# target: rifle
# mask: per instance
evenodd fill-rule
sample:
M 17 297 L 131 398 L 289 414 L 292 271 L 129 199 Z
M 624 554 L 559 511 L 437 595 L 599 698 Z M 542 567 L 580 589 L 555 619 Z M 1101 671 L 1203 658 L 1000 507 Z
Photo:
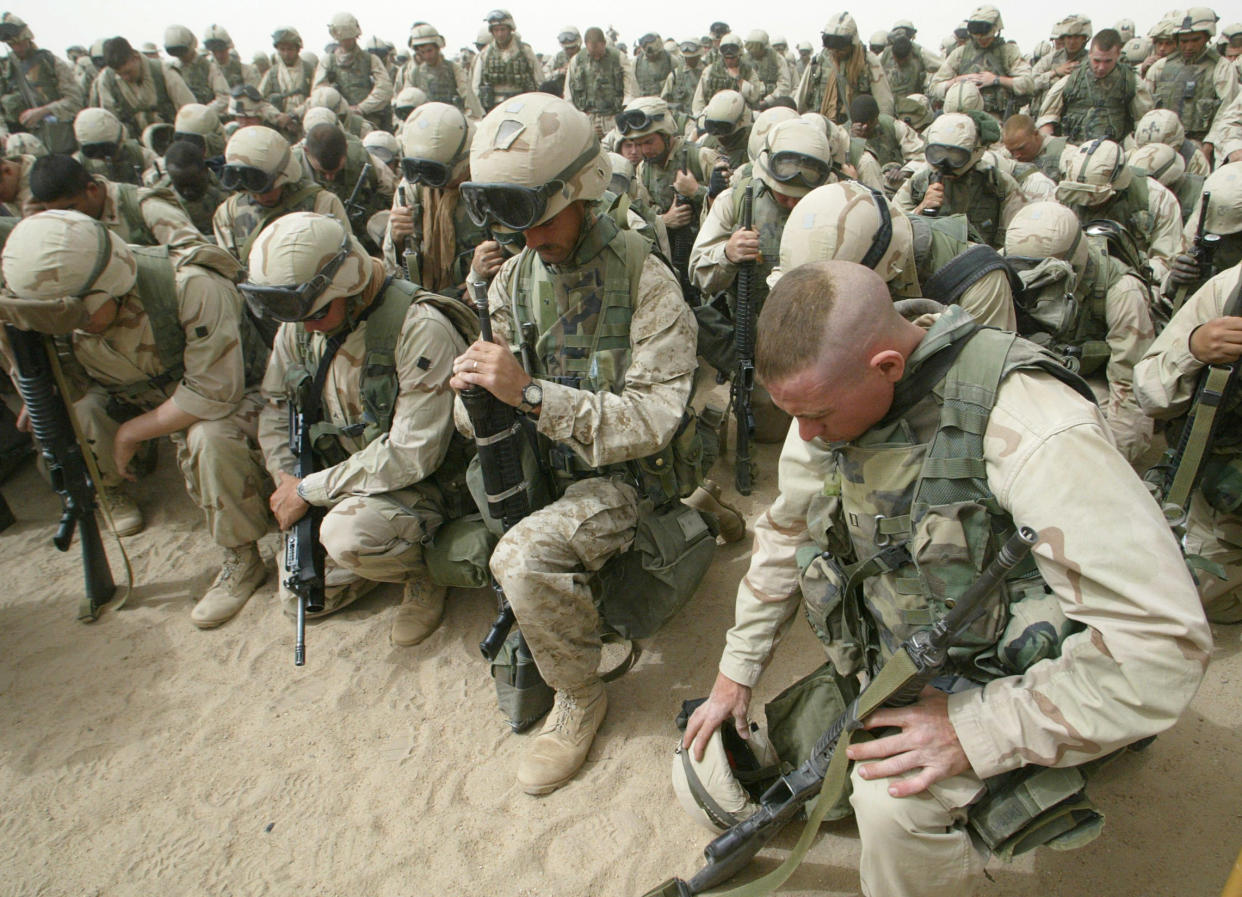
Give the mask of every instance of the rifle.
M 323 611 L 325 604 L 325 553 L 319 538 L 319 529 L 325 512 L 314 505 L 290 528 L 285 545 L 285 566 L 288 573 L 283 586 L 297 597 L 294 662 L 297 667 L 305 664 L 305 634 L 306 614 Z M 319 420 L 324 382 L 334 356 L 348 334 L 348 330 L 329 339 L 312 380 L 304 380 L 289 405 L 289 447 L 296 457 L 295 476 L 302 479 L 315 472 L 316 466 L 310 429 Z
M 695 236 L 694 224 L 692 223 L 679 228 L 669 229 L 668 234 L 672 265 L 678 278 L 685 299 L 693 308 L 699 304 L 699 290 L 690 279 L 688 267 Z M 674 191 L 673 207 L 682 206 L 692 206 L 691 200 Z
M 1172 314 L 1176 312 L 1185 302 L 1192 291 L 1213 275 L 1213 259 L 1215 250 L 1222 238 L 1217 234 L 1205 233 L 1205 220 L 1211 196 L 1210 191 L 1202 194 L 1195 236 L 1188 254 L 1194 259 L 1199 271 L 1199 279 L 1192 283 L 1180 284 L 1175 291 L 1172 301 Z
M 1033 528 L 1018 527 L 978 578 L 963 592 L 951 610 L 929 628 L 913 633 L 900 647 L 863 691 L 820 737 L 806 762 L 774 783 L 761 797 L 758 810 L 714 839 L 703 851 L 708 863 L 688 881 L 672 878 L 649 892 L 643 897 L 695 897 L 733 877 L 813 798 L 819 795 L 816 809 L 826 812 L 836 801 L 847 781 L 848 771 L 845 749 L 852 734 L 875 709 L 882 706 L 900 707 L 915 703 L 924 687 L 939 675 L 957 638 L 987 609 L 991 596 L 1009 570 L 1022 561 L 1039 539 Z M 784 882 L 800 862 L 821 820 L 814 815 L 786 863 L 763 879 L 767 893 Z
M 754 471 L 750 457 L 750 441 L 755 431 L 755 420 L 751 402 L 755 376 L 754 366 L 755 334 L 754 289 L 755 261 L 750 260 L 739 263 L 736 278 L 736 298 L 734 319 L 734 331 L 737 366 L 732 386 L 734 414 L 736 419 L 735 484 L 739 494 L 750 495 L 752 490 Z M 747 185 L 742 200 L 740 214 L 740 229 L 753 230 L 753 183 Z
M 402 264 L 406 275 L 406 279 L 413 283 L 420 283 L 421 273 L 418 269 L 416 254 L 412 246 L 412 235 L 403 238 L 402 255 Z M 398 190 L 399 201 L 402 207 L 410 208 L 407 198 L 405 185 L 399 185 Z
M 361 220 L 367 211 L 367 207 L 358 202 L 358 196 L 371 173 L 372 167 L 371 162 L 365 162 L 350 194 L 344 204 L 347 215 L 350 221 Z
M 49 349 L 42 334 L 21 330 L 7 323 L 5 329 L 12 349 L 17 370 L 16 385 L 26 407 L 33 431 L 38 440 L 53 489 L 62 497 L 63 511 L 52 542 L 59 551 L 67 552 L 72 542 L 75 528 L 79 529 L 85 579 L 85 596 L 79 607 L 79 619 L 85 622 L 96 620 L 100 608 L 111 600 L 115 592 L 115 585 L 96 519 L 96 485 L 76 436 L 64 396 L 56 391 Z
M 929 185 L 943 183 L 945 174 L 951 170 L 947 165 L 943 168 L 936 166 L 932 166 L 932 171 L 929 177 Z M 940 206 L 934 207 L 924 208 L 921 214 L 928 217 L 937 217 L 940 213 Z

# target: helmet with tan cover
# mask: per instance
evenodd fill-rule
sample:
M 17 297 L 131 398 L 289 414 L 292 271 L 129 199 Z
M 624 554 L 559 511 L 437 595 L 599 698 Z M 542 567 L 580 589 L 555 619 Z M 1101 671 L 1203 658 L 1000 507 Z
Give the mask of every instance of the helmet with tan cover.
M 1056 37 L 1082 36 L 1088 38 L 1093 34 L 1091 18 L 1081 14 L 1071 14 L 1059 22 L 1054 29 Z
M 0 17 L 0 41 L 7 42 L 33 40 L 33 35 L 26 22 L 14 13 L 5 11 Z
M 372 261 L 347 225 L 334 218 L 310 212 L 295 212 L 280 217 L 262 230 L 249 251 L 247 278 L 238 286 L 255 314 L 285 322 L 302 321 L 324 309 L 337 298 L 357 296 L 369 285 L 373 270 Z
M 1233 234 L 1242 231 L 1242 163 L 1229 163 L 1221 166 L 1205 179 L 1203 186 L 1203 195 L 1211 195 L 1204 223 L 1207 232 L 1223 235 Z
M 892 281 L 913 267 L 913 232 L 908 219 L 883 195 L 856 181 L 845 181 L 822 186 L 810 192 L 800 201 L 782 233 L 780 253 L 780 269 L 786 271 L 809 262 L 835 259 L 855 262 L 871 268 L 885 281 Z
M 254 125 L 241 128 L 232 135 L 225 148 L 225 165 L 221 172 L 221 182 L 228 189 L 242 189 L 252 193 L 265 193 L 283 185 L 298 182 L 304 176 L 300 164 L 292 152 L 288 142 L 279 132 L 264 126 Z
M 1120 145 L 1110 140 L 1098 138 L 1076 147 L 1067 147 L 1060 160 L 1062 179 L 1057 188 L 1057 200 L 1068 205 L 1082 205 L 1090 207 L 1101 205 L 1111 199 L 1117 191 L 1127 189 L 1132 179 L 1132 173 L 1127 163 L 1126 154 Z
M 299 49 L 303 47 L 303 41 L 297 29 L 291 26 L 285 26 L 277 29 L 272 33 L 272 43 L 274 47 L 284 43 L 295 45 Z
M 190 29 L 181 25 L 171 25 L 166 28 L 164 35 L 164 46 L 169 55 L 177 55 L 182 51 L 192 51 L 196 49 L 198 44 L 196 37 Z
M 1186 139 L 1184 127 L 1176 112 L 1168 109 L 1154 109 L 1144 114 L 1136 126 L 1134 134 L 1135 145 L 1140 147 L 1155 142 L 1166 144 L 1179 152 Z
M 943 112 L 948 113 L 962 113 L 984 110 L 984 99 L 978 86 L 972 82 L 958 82 L 947 89 L 944 100 Z
M 925 133 L 926 144 L 925 157 L 929 165 L 935 168 L 947 169 L 957 174 L 967 171 L 977 163 L 986 148 L 980 143 L 978 127 L 972 117 L 964 113 L 945 113 L 934 120 Z
M 757 159 L 762 149 L 767 136 L 776 125 L 782 122 L 794 119 L 799 117 L 796 111 L 786 106 L 774 106 L 763 111 L 754 119 L 748 141 L 748 158 L 752 163 Z
M 408 40 L 409 48 L 414 49 L 421 45 L 434 44 L 442 49 L 445 45 L 445 40 L 435 27 L 426 23 L 421 23 L 412 27 Z
M 48 150 L 42 140 L 36 135 L 26 132 L 11 133 L 4 141 L 4 153 L 9 156 L 16 155 L 25 155 L 37 157 L 48 155 Z
M 232 39 L 228 32 L 224 27 L 217 24 L 212 24 L 205 30 L 203 43 L 205 48 L 209 50 L 214 50 L 233 49 L 233 44 Z
M 832 150 L 826 135 L 812 123 L 801 118 L 778 123 L 771 131 L 755 163 L 755 175 L 774 192 L 793 197 L 802 197 L 826 182 L 832 170 Z
M 751 125 L 752 119 L 749 107 L 740 93 L 734 90 L 722 90 L 714 94 L 704 108 L 700 117 L 702 129 L 707 133 L 718 138 L 730 135 Z
M 1129 156 L 1129 165 L 1137 171 L 1143 171 L 1148 176 L 1156 179 L 1164 186 L 1169 187 L 1180 181 L 1185 174 L 1185 163 L 1180 154 L 1164 143 L 1149 143 L 1135 149 Z
M 1174 35 L 1190 34 L 1201 32 L 1205 33 L 1210 37 L 1216 35 L 1216 24 L 1219 20 L 1219 16 L 1209 7 L 1192 7 L 1185 10 L 1174 31 Z
M 3 249 L 3 274 L 9 294 L 0 298 L 0 317 L 23 329 L 56 334 L 67 333 L 85 326 L 89 318 L 109 300 L 127 295 L 136 283 L 137 265 L 123 240 L 98 221 L 77 211 L 59 210 L 38 213 L 19 222 L 10 235 Z
M 121 142 L 123 135 L 123 127 L 121 123 L 111 111 L 96 107 L 88 107 L 78 112 L 74 120 L 74 133 L 78 143 L 85 147 L 93 145 L 115 145 Z
M 1010 257 L 1032 259 L 1054 258 L 1069 262 L 1080 272 L 1085 267 L 1088 253 L 1088 242 L 1084 236 L 1081 223 L 1075 212 L 1058 202 L 1045 201 L 1028 204 L 1015 214 L 1005 233 L 1004 254 Z
M 432 102 L 418 106 L 406 121 L 401 133 L 402 173 L 410 183 L 422 183 L 432 187 L 443 187 L 465 175 L 468 170 L 470 147 L 476 128 L 457 107 L 446 103 Z
M 462 184 L 460 192 L 473 221 L 519 232 L 544 223 L 576 201 L 599 199 L 609 182 L 612 168 L 587 115 L 561 98 L 541 93 L 520 94 L 498 105 L 481 121 L 470 149 L 471 181 Z
M 328 30 L 331 37 L 338 41 L 351 38 L 355 39 L 361 36 L 361 27 L 355 16 L 347 12 L 337 12 L 331 19 L 328 25 Z
M 694 759 L 693 752 L 679 746 L 673 757 L 672 774 L 674 790 L 679 802 L 692 819 L 713 832 L 724 831 L 752 814 L 758 807 L 757 799 L 767 785 L 779 772 L 779 758 L 765 733 L 752 723 L 749 738 L 743 740 L 730 723 L 719 728 L 708 738 L 702 761 Z
M 615 117 L 617 128 L 623 139 L 636 140 L 653 133 L 662 133 L 673 137 L 677 132 L 676 123 L 667 102 L 659 97 L 643 96 L 633 100 Z

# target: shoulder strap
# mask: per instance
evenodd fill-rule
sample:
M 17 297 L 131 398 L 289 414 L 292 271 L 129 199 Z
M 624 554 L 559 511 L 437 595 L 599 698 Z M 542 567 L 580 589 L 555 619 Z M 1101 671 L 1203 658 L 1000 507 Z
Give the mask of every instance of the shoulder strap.
M 972 246 L 934 273 L 923 285 L 923 296 L 948 305 L 957 303 L 965 291 L 992 271 L 1004 270 L 1014 292 L 1018 292 L 1021 286 L 1016 274 L 1005 259 L 992 247 L 980 243 Z
M 310 196 L 314 195 L 323 189 L 320 185 L 311 181 L 292 193 L 276 206 L 264 212 L 257 225 L 238 248 L 238 257 L 243 266 L 247 265 L 248 254 L 259 234 L 269 223 L 287 213 L 299 203 Z
M 117 185 L 118 189 L 118 210 L 125 221 L 130 234 L 131 239 L 126 242 L 133 243 L 143 242 L 152 246 L 156 245 L 157 241 L 154 235 L 147 225 L 141 211 L 139 188 L 135 185 L 122 183 Z
M 180 319 L 174 268 L 169 256 L 169 249 L 164 246 L 131 246 L 130 250 L 137 264 L 136 290 L 150 321 L 161 363 L 169 373 L 176 371 L 175 379 L 179 379 L 184 372 L 183 359 L 185 336 Z

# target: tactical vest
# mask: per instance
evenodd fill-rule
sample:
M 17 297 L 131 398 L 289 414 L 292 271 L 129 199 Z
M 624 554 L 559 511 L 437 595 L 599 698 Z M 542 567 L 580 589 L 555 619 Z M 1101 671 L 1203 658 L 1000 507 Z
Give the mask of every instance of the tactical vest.
M 905 161 L 901 146 L 901 142 L 896 133 L 895 120 L 892 116 L 881 113 L 877 118 L 875 130 L 867 140 L 865 145 L 873 152 L 881 166 L 892 163 L 903 165 Z
M 212 103 L 215 98 L 215 92 L 211 84 L 211 62 L 205 57 L 197 54 L 190 64 L 180 63 L 179 72 L 187 87 L 194 96 L 197 103 L 206 105 Z
M 571 79 L 571 94 L 577 106 L 581 111 L 591 114 L 614 116 L 624 108 L 624 71 L 618 51 L 609 47 L 602 58 L 597 61 L 587 53 L 580 53 L 573 64 Z
M 935 217 L 911 214 L 906 216 L 911 224 L 913 235 L 913 250 L 918 281 L 925 284 L 938 271 L 942 269 L 970 247 L 968 222 L 965 214 L 945 214 Z
M 335 52 L 327 54 L 324 60 L 325 80 L 336 88 L 349 104 L 356 105 L 362 102 L 371 92 L 373 85 L 370 54 L 361 50 L 355 50 L 343 63 Z
M 517 43 L 515 38 L 516 51 L 508 59 L 502 58 L 502 52 L 492 45 L 484 49 L 485 56 L 480 82 L 492 88 L 497 102 L 522 93 L 536 90 L 537 86 L 533 70 L 522 45 Z
M 285 185 L 278 203 L 271 207 L 262 206 L 248 193 L 235 193 L 228 200 L 234 203 L 229 227 L 238 258 L 243 266 L 248 264 L 249 251 L 261 230 L 273 221 L 291 212 L 306 211 L 314 212 L 318 195 L 324 189 L 308 177 L 296 183 Z
M 152 80 L 156 93 L 156 102 L 154 108 L 135 108 L 120 90 L 120 78 L 112 68 L 106 68 L 102 75 L 109 87 L 118 108 L 111 110 L 122 123 L 128 128 L 131 135 L 141 135 L 148 123 L 159 122 L 174 123 L 177 110 L 168 93 L 162 63 L 143 58 L 147 65 L 148 77 Z
M 306 60 L 300 60 L 294 70 L 300 80 L 295 83 L 294 76 L 283 62 L 276 63 L 262 81 L 262 87 L 266 100 L 282 111 L 287 113 L 299 106 L 308 98 L 313 83 L 315 67 Z
M 1049 137 L 1045 136 L 1043 145 L 1033 164 L 1055 183 L 1059 183 L 1061 179 L 1060 162 L 1061 156 L 1068 144 L 1067 137 Z
M 1119 63 L 1104 79 L 1096 79 L 1089 65 L 1082 64 L 1069 75 L 1063 94 L 1062 133 L 1068 141 L 1077 144 L 1100 136 L 1120 142 L 1133 130 L 1135 123 L 1131 116 L 1131 105 L 1137 86 L 1137 75 L 1127 64 Z
M 17 66 L 21 65 L 21 70 L 39 105 L 45 105 L 63 98 L 57 80 L 54 56 L 47 49 L 37 49 L 25 60 L 20 60 L 12 53 L 0 60 L 0 75 L 3 85 L 0 89 L 0 103 L 9 132 L 25 131 L 19 120 L 20 114 L 31 107 L 21 90 Z
M 244 72 L 240 60 L 230 57 L 227 63 L 218 66 L 224 78 L 230 89 L 245 83 Z
M 1152 229 L 1155 223 L 1149 210 L 1149 192 L 1146 177 L 1136 173 L 1126 189 L 1116 192 L 1113 198 L 1100 207 L 1073 206 L 1084 226 L 1090 219 L 1105 218 L 1119 222 L 1125 226 L 1136 239 L 1145 253 L 1149 251 Z
M 458 92 L 455 63 L 443 59 L 439 65 L 432 66 L 421 63 L 415 63 L 410 84 L 424 91 L 431 102 L 439 102 L 453 105 L 460 109 L 465 109 L 465 101 Z
M 299 160 L 303 167 L 303 171 L 312 174 L 315 181 L 322 187 L 340 198 L 343 204 L 349 199 L 365 165 L 371 162 L 370 155 L 360 141 L 351 136 L 348 140 L 344 167 L 332 181 L 320 180 L 322 175 L 310 166 L 303 148 Z M 374 169 L 362 185 L 354 202 L 370 210 L 376 196 Z
M 153 196 L 176 204 L 175 196 L 171 191 L 158 188 L 142 188 L 133 184 L 121 183 L 117 185 L 117 212 L 125 231 L 122 236 L 126 243 L 147 246 L 158 246 L 159 241 L 147 224 L 140 205 L 142 200 Z
M 769 48 L 765 53 L 762 59 L 757 60 L 748 54 L 745 56 L 745 60 L 749 63 L 763 87 L 763 95 L 767 96 L 772 94 L 776 89 L 781 71 L 780 64 L 776 56 L 776 52 Z
M 870 65 L 865 60 L 856 81 L 852 83 L 848 80 L 844 67 L 837 62 L 829 50 L 825 49 L 811 64 L 814 69 L 809 77 L 809 86 L 806 110 L 813 112 L 819 112 L 822 106 L 828 77 L 835 77 L 837 87 L 837 105 L 834 114 L 829 116 L 837 125 L 849 122 L 849 107 L 853 96 L 872 93 Z
M 103 177 L 112 182 L 139 185 L 142 181 L 142 175 L 146 165 L 146 160 L 141 147 L 135 140 L 125 139 L 112 156 L 106 159 L 92 159 L 85 157 L 80 151 L 74 155 L 90 175 Z
M 1214 70 L 1221 57 L 1213 50 L 1208 48 L 1194 63 L 1185 63 L 1179 52 L 1165 58 L 1153 90 L 1155 107 L 1169 109 L 1176 112 L 1190 138 L 1202 138 L 1210 128 L 1221 103 L 1215 87 Z
M 748 142 L 751 130 L 749 126 L 739 129 L 731 134 L 720 137 L 713 135 L 709 135 L 701 139 L 701 146 L 715 150 L 722 156 L 726 158 L 731 169 L 735 171 L 748 161 Z
M 680 146 L 671 154 L 665 165 L 658 165 L 649 160 L 644 160 L 640 163 L 637 175 L 657 209 L 662 213 L 667 212 L 674 202 L 675 194 L 673 183 L 678 170 L 687 168 L 701 185 L 707 185 L 707 174 L 703 171 L 698 144 L 683 141 Z
M 902 97 L 914 93 L 923 93 L 926 84 L 927 72 L 926 66 L 918 49 L 912 45 L 911 54 L 904 60 L 898 59 L 894 54 L 891 47 L 886 47 L 881 55 L 881 64 L 887 76 L 894 97 Z
M 962 175 L 943 182 L 945 200 L 942 209 L 942 213 L 964 212 L 974 233 L 978 235 L 980 241 L 996 247 L 1003 245 L 1004 230 L 1001 226 L 1001 215 L 1008 193 L 1008 187 L 1000 175 L 999 169 L 991 166 L 981 171 L 978 164 Z M 925 168 L 918 170 L 911 179 L 911 195 L 916 204 L 921 201 L 929 185 L 930 169 Z
M 691 110 L 693 98 L 701 75 L 703 70 L 702 66 L 692 68 L 684 64 L 672 73 L 672 78 L 662 97 L 667 101 L 674 112 L 688 114 Z
M 1174 185 L 1173 190 L 1181 208 L 1183 224 L 1188 221 L 1202 193 L 1205 176 L 1187 173 Z
M 987 48 L 980 48 L 972 39 L 963 46 L 956 74 L 963 74 L 987 72 L 1008 77 L 1010 74 L 1004 51 L 1006 43 L 997 36 Z M 1007 88 L 997 84 L 980 88 L 985 110 L 993 115 L 1004 116 L 1012 92 Z
M 905 638 L 943 616 L 975 579 L 1016 526 L 988 486 L 982 444 L 988 420 L 1003 379 L 1016 370 L 1047 372 L 1090 399 L 1090 389 L 1045 351 L 1011 333 L 977 326 L 961 308 L 951 308 L 936 321 L 910 359 L 888 416 L 855 441 L 830 445 L 832 462 L 821 490 L 812 499 L 806 517 L 815 553 L 799 551 L 804 601 L 808 618 L 842 676 L 866 669 L 873 675 Z M 1058 656 L 1064 638 L 1083 627 L 1066 619 L 1029 557 L 1004 578 L 999 597 L 950 650 L 946 671 L 978 683 L 1021 673 L 1042 659 Z
M 738 82 L 725 68 L 723 61 L 719 61 L 708 68 L 703 75 L 703 82 L 702 98 L 706 105 L 716 93 L 725 90 L 738 90 Z M 739 71 L 742 81 L 750 81 L 755 79 L 755 69 L 744 59 L 739 59 Z
M 562 272 L 549 270 L 528 247 L 522 251 L 512 269 L 510 284 L 516 328 L 532 322 L 539 334 L 531 354 L 538 370 L 532 375 L 586 391 L 621 393 L 632 355 L 630 331 L 634 305 L 650 244 L 636 232 L 619 228 L 611 217 L 597 217 L 574 254 L 585 259 Z M 678 452 L 683 437 L 695 438 L 692 417 L 689 427 L 683 426 L 668 445 L 648 457 L 599 469 L 589 467 L 566 446 L 541 440 L 560 491 L 575 480 L 589 477 L 619 475 L 638 487 L 640 494 L 659 508 L 692 491 L 698 484 L 686 476 Z
M 635 76 L 640 96 L 658 96 L 668 76 L 675 68 L 671 58 L 667 52 L 663 52 L 654 61 L 648 58 L 645 52 L 641 52 L 634 64 Z
M 740 229 L 741 209 L 746 188 L 753 185 L 752 218 L 752 228 L 759 233 L 759 249 L 762 257 L 755 262 L 752 299 L 754 312 L 756 318 L 762 308 L 770 289 L 767 283 L 768 276 L 779 263 L 781 238 L 791 212 L 779 204 L 767 184 L 759 178 L 741 178 L 731 186 L 735 229 Z M 728 291 L 728 301 L 731 312 L 736 306 L 735 283 Z

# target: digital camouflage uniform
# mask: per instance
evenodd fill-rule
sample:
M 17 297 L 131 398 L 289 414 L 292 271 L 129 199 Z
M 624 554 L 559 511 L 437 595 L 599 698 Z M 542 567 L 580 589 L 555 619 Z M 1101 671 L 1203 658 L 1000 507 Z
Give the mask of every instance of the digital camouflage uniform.
M 393 95 L 393 83 L 382 61 L 376 56 L 357 46 L 351 53 L 339 47 L 334 52 L 326 54 L 321 58 L 313 79 L 313 87 L 328 85 L 335 87 L 351 106 L 357 106 L 360 114 L 377 127 L 386 129 L 390 123 L 391 112 L 390 105 Z
M 69 126 L 84 104 L 85 96 L 73 67 L 46 49 L 34 49 L 25 60 L 20 60 L 11 52 L 0 61 L 0 130 L 0 136 L 28 130 L 19 121 L 20 114 L 31 107 L 20 86 L 18 67 L 40 106 L 50 104 L 49 115 L 58 123 Z M 36 126 L 33 133 L 38 134 L 44 133 L 44 128 Z
M 1176 51 L 1154 63 L 1144 76 L 1157 108 L 1170 109 L 1178 113 L 1188 137 L 1200 140 L 1209 132 L 1220 109 L 1229 105 L 1238 94 L 1239 82 L 1238 71 L 1231 62 L 1218 54 L 1209 44 L 1194 62 L 1186 63 L 1180 52 Z
M 1009 175 L 992 165 L 985 159 L 981 159 L 966 172 L 954 178 L 946 178 L 943 183 L 945 199 L 940 214 L 965 213 L 974 231 L 980 240 L 998 248 L 1003 245 L 1005 227 L 1026 201 L 1016 181 Z M 912 176 L 898 189 L 893 202 L 904 212 L 912 213 L 922 200 L 930 183 L 931 167 L 924 163 L 917 168 Z
M 492 554 L 491 567 L 510 602 L 544 680 L 558 692 L 575 690 L 594 680 L 600 657 L 600 621 L 585 574 L 599 570 L 607 560 L 631 547 L 638 517 L 640 496 L 621 465 L 654 455 L 669 446 L 688 406 L 695 367 L 696 324 L 669 268 L 647 251 L 647 241 L 616 227 L 611 218 L 601 217 L 587 227 L 568 262 L 548 269 L 528 248 L 507 261 L 490 285 L 489 302 L 494 333 L 499 341 L 514 344 L 513 289 L 528 290 L 556 321 L 540 340 L 536 352 L 541 370 L 535 374 L 544 396 L 535 428 L 552 443 L 568 474 L 558 479 L 564 494 L 507 531 Z M 608 336 L 609 349 L 601 342 L 591 361 L 563 353 L 566 340 L 581 344 L 607 322 L 629 334 Z M 636 292 L 632 293 L 625 258 L 634 251 L 643 256 Z M 554 378 L 594 373 L 599 386 L 571 387 Z M 628 328 L 612 313 L 600 314 L 606 302 L 631 306 Z M 464 430 L 469 424 L 459 401 L 456 421 Z M 531 280 L 523 286 L 521 271 L 529 271 Z
M 1027 97 L 1033 92 L 1034 82 L 1030 63 L 1025 59 L 1017 45 L 997 35 L 986 49 L 980 47 L 972 40 L 952 51 L 929 82 L 928 94 L 931 98 L 943 101 L 951 79 L 962 74 L 988 72 L 1015 79 L 1012 89 L 998 85 L 981 88 L 986 111 L 1002 119 L 1011 112 L 1010 105 L 1015 97 Z
M 1071 143 L 1079 143 L 1098 137 L 1121 141 L 1132 132 L 1138 122 L 1153 106 L 1152 96 L 1147 86 L 1127 64 L 1120 63 L 1102 79 L 1097 79 L 1089 65 L 1084 63 L 1069 75 L 1053 83 L 1044 98 L 1036 126 L 1059 123 L 1062 135 Z
M 937 319 L 908 360 L 896 395 L 912 390 L 910 409 L 848 443 L 803 442 L 792 427 L 779 460 L 779 497 L 755 524 L 755 544 L 748 572 L 739 584 L 734 625 L 727 635 L 719 671 L 745 686 L 754 686 L 775 646 L 782 625 L 802 603 L 839 675 L 878 667 L 902 639 L 943 613 L 946 590 L 962 589 L 986 558 L 962 552 L 989 519 L 1006 528 L 1018 521 L 1042 534 L 1032 556 L 1042 580 L 1008 583 L 1006 600 L 978 621 L 951 656 L 950 669 L 960 676 L 948 698 L 949 720 L 972 768 L 909 798 L 892 798 L 887 790 L 892 780 L 852 777 L 854 809 L 860 831 L 862 892 L 875 897 L 950 897 L 969 892 L 983 865 L 964 823 L 968 805 L 983 795 L 983 779 L 1029 766 L 1075 767 L 1172 725 L 1196 691 L 1208 658 L 1211 639 L 1175 541 L 1142 484 L 1113 448 L 1099 410 L 1047 372 L 1020 368 L 1004 377 L 980 425 L 980 477 L 971 481 L 995 502 L 972 526 L 924 493 L 927 514 L 906 518 L 928 441 L 940 425 L 942 395 L 919 380 L 924 362 L 974 327 L 963 311 L 951 309 Z M 885 547 L 905 541 L 916 560 L 864 580 L 858 618 L 866 621 L 862 639 L 846 638 L 825 563 L 811 558 L 869 559 Z M 1012 337 L 985 329 L 972 337 L 996 352 Z M 1006 365 L 1040 357 L 1020 339 L 1008 353 Z M 1128 522 L 1101 539 L 1101 518 Z
M 159 122 L 173 124 L 178 110 L 183 106 L 197 101 L 177 72 L 169 65 L 152 60 L 143 59 L 140 83 L 131 85 L 110 68 L 103 69 L 96 78 L 92 89 L 96 96 L 91 103 L 112 112 L 126 127 L 131 137 L 141 135 L 148 125 Z
M 318 471 L 303 479 L 300 492 L 311 505 L 328 509 L 320 525 L 320 540 L 327 554 L 325 612 L 335 611 L 359 596 L 359 582 L 403 582 L 428 573 L 422 558 L 422 542 L 433 534 L 445 517 L 445 498 L 434 477 L 456 442 L 452 422 L 453 393 L 448 384 L 454 358 L 466 349 L 466 343 L 449 319 L 427 302 L 413 301 L 404 315 L 394 353 L 397 390 L 390 428 L 384 433 L 366 424 L 362 386 L 367 353 L 367 321 L 360 322 L 344 340 L 329 367 L 322 394 L 322 442 L 316 440 Z M 264 404 L 259 423 L 259 437 L 270 475 L 278 481 L 295 470 L 295 459 L 289 448 L 288 394 L 293 374 L 314 376 L 328 340 L 323 333 L 308 333 L 299 322 L 281 325 L 263 383 Z M 371 284 L 363 294 L 378 302 L 407 302 L 415 290 L 403 283 L 380 290 L 387 282 L 378 260 L 367 260 L 372 267 Z M 282 588 L 284 601 L 294 601 Z
M 1242 269 L 1236 266 L 1213 277 L 1191 296 L 1151 344 L 1134 371 L 1134 387 L 1139 406 L 1156 418 L 1172 418 L 1187 412 L 1195 396 L 1199 378 L 1206 365 L 1191 354 L 1189 339 L 1195 328 L 1223 315 L 1228 300 L 1242 274 Z M 1197 555 L 1222 566 L 1226 574 L 1224 581 L 1207 572 L 1199 574 L 1199 594 L 1208 614 L 1231 612 L 1230 619 L 1242 619 L 1242 607 L 1239 603 L 1238 588 L 1242 580 L 1242 516 L 1215 508 L 1206 500 L 1201 483 L 1193 492 L 1189 507 L 1184 546 L 1188 555 Z M 1218 427 L 1213 446 L 1215 459 L 1234 460 L 1242 442 L 1236 405 L 1218 410 Z

